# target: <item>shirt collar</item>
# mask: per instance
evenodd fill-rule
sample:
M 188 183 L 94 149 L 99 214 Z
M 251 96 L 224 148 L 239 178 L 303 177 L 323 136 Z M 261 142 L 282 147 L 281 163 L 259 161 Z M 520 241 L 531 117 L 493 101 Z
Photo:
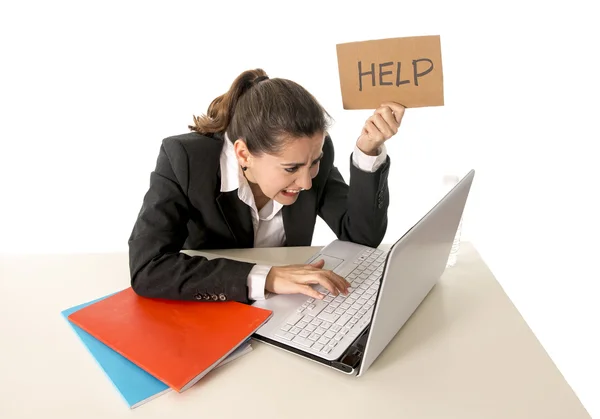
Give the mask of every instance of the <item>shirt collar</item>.
M 263 220 L 270 220 L 280 211 L 283 205 L 278 202 L 272 200 L 259 212 L 256 207 L 255 200 L 248 182 L 240 169 L 233 144 L 225 132 L 224 139 L 224 144 L 220 156 L 221 184 L 220 192 L 230 192 L 238 189 L 238 198 L 252 208 L 254 216 Z
M 239 188 L 241 183 L 247 183 L 247 182 L 240 169 L 235 153 L 234 146 L 225 132 L 224 139 L 224 144 L 220 156 L 221 182 L 221 192 L 230 192 Z

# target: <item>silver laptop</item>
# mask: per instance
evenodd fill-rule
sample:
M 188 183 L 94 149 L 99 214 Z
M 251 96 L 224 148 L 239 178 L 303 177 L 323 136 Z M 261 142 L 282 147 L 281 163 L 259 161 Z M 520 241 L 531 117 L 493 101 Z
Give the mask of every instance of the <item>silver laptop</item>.
M 475 172 L 472 170 L 387 251 L 343 241 L 335 240 L 309 259 L 307 263 L 320 259 L 325 259 L 325 269 L 330 269 L 351 282 L 350 294 L 334 296 L 320 285 L 314 287 L 327 296 L 322 300 L 316 300 L 301 294 L 273 295 L 264 300 L 257 301 L 252 305 L 272 310 L 273 314 L 270 320 L 256 331 L 253 338 L 352 375 L 361 376 L 377 358 L 422 302 L 444 272 L 450 252 L 474 177 Z

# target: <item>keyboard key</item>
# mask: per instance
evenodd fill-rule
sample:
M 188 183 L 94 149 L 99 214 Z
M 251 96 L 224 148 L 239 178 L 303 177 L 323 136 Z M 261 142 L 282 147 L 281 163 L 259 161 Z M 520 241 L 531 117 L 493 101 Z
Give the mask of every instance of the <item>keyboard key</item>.
M 301 330 L 301 329 L 297 327 L 293 327 L 290 331 L 290 333 L 295 334 L 293 335 L 297 335 Z
M 314 342 L 310 340 L 299 336 L 295 336 L 292 342 L 308 347 L 312 346 Z
M 320 301 L 315 301 L 310 305 L 307 308 L 304 312 L 305 315 L 316 316 L 327 306 L 326 302 L 322 300 L 318 300 Z M 324 297 L 327 298 L 329 297 Z
M 286 332 L 290 330 L 292 326 L 289 324 L 284 324 L 281 328 L 282 331 L 286 331 Z
M 307 325 L 308 323 L 304 321 L 304 318 L 302 321 L 298 322 L 296 326 L 301 329 L 304 329 Z
M 291 340 L 296 336 L 288 332 L 278 331 L 275 335 L 287 340 Z
M 319 343 L 315 343 L 314 345 L 313 343 L 312 349 L 317 350 L 315 351 L 320 351 L 324 346 L 324 345 Z
M 352 317 L 352 316 L 348 314 L 345 314 L 341 316 L 336 322 L 337 325 L 344 326 Z
M 305 315 L 301 321 L 302 321 L 309 324 L 314 320 L 315 316 L 311 313 L 309 311 L 309 313 Z M 306 314 L 306 311 L 305 312 Z
M 296 312 L 296 313 L 293 314 L 286 319 L 286 323 L 291 324 L 289 325 L 294 325 L 304 317 L 301 313 Z
M 345 313 L 345 310 L 341 309 L 342 308 L 338 308 L 336 309 L 335 309 L 334 313 L 337 314 L 341 315 Z
M 335 335 L 335 333 L 333 331 L 329 330 L 324 334 L 325 337 L 330 339 L 334 337 Z
M 308 338 L 312 341 L 317 341 L 320 337 L 320 336 L 314 333 L 310 334 Z
M 306 338 L 311 334 L 311 332 L 307 330 L 302 330 L 299 334 L 299 336 Z
M 330 339 L 323 336 L 317 341 L 317 342 L 321 344 L 325 345 L 329 343 Z
M 304 329 L 304 330 L 308 330 L 310 332 L 314 332 L 312 331 L 316 330 L 317 326 L 311 323 L 312 324 L 308 324 Z
M 314 332 L 315 334 L 320 335 L 324 334 L 326 330 L 321 327 L 317 327 L 315 331 Z
M 319 314 L 318 317 L 319 318 L 325 321 L 330 322 L 332 323 L 336 321 L 340 316 L 334 313 L 325 313 L 323 312 Z

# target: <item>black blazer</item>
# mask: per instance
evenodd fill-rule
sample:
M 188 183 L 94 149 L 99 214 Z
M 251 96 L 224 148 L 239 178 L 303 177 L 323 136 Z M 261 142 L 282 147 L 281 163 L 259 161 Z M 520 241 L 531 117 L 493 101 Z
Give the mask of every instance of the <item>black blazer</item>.
M 250 303 L 248 298 L 247 277 L 254 264 L 222 258 L 211 260 L 197 256 L 192 257 L 179 251 L 187 249 L 198 250 L 253 247 L 254 235 L 250 208 L 237 197 L 237 190 L 225 193 L 220 193 L 220 156 L 224 139 L 221 135 L 204 136 L 197 133 L 189 133 L 163 139 L 155 168 L 150 177 L 150 184 L 128 242 L 131 285 L 135 292 L 146 297 L 185 300 L 235 301 Z M 382 242 L 387 227 L 387 210 L 389 202 L 387 179 L 390 163 L 390 158 L 374 173 L 367 173 L 350 164 L 350 187 L 345 183 L 334 163 L 334 149 L 331 139 L 328 135 L 325 139 L 319 173 L 314 179 L 310 190 L 301 192 L 296 202 L 281 209 L 288 246 L 310 246 L 317 214 L 325 221 L 339 239 L 376 247 Z

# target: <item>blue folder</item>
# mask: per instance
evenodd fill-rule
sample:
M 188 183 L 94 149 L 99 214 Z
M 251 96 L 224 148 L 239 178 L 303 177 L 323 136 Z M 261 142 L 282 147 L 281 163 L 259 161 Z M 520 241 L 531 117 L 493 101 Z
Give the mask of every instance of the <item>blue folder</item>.
M 77 311 L 82 308 L 108 297 L 106 296 L 65 310 L 61 312 L 69 324 L 75 331 L 84 344 L 132 410 L 133 409 L 171 390 L 168 386 L 98 340 L 91 335 L 69 321 L 67 317 L 72 313 Z

